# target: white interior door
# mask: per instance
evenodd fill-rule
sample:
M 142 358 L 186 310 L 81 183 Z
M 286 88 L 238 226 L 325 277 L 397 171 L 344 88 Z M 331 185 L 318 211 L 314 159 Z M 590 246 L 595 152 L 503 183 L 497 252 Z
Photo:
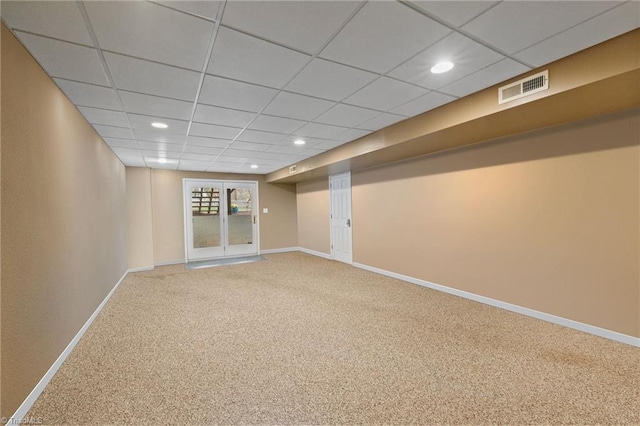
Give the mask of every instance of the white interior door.
M 257 216 L 258 196 L 256 182 L 236 182 L 207 180 L 183 179 L 185 216 L 185 254 L 187 261 L 201 260 L 221 257 L 257 254 L 259 245 L 257 240 L 258 232 Z
M 329 177 L 330 183 L 331 215 L 331 258 L 337 260 L 351 264 L 352 262 L 352 244 L 351 209 L 351 177 L 350 172 L 331 176 Z

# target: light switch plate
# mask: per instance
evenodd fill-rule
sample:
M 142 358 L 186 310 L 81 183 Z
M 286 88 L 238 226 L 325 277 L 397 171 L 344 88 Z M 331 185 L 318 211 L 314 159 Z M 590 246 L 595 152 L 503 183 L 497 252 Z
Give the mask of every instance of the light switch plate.
M 263 212 L 264 214 L 268 213 L 268 208 L 263 208 Z

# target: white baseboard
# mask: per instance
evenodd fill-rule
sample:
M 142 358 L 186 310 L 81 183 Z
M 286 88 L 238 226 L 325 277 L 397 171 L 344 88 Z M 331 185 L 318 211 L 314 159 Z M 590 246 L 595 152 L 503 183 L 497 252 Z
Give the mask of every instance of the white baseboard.
M 299 251 L 299 247 L 286 247 L 288 248 L 284 248 L 270 249 L 260 250 L 260 254 L 269 254 L 282 253 Z
M 309 249 L 302 247 L 297 247 L 298 251 L 315 256 L 330 260 L 331 258 L 330 254 L 325 253 Z
M 49 369 L 22 403 L 6 424 L 14 424 L 25 418 L 28 412 L 52 378 L 75 347 L 92 323 L 125 278 L 129 271 L 127 271 L 118 281 L 78 332 Z
M 172 260 L 168 261 L 158 262 L 154 264 L 154 267 L 159 266 L 167 266 L 186 263 L 185 259 L 175 259 L 177 260 Z
M 138 272 L 149 271 L 154 270 L 154 266 L 146 266 L 148 267 L 144 267 L 132 268 L 127 271 L 129 273 Z
M 475 301 L 489 305 L 563 326 L 634 346 L 640 347 L 640 338 L 638 338 L 602 328 L 542 312 L 468 292 L 393 272 L 354 262 L 352 266 L 362 269 L 418 285 Z

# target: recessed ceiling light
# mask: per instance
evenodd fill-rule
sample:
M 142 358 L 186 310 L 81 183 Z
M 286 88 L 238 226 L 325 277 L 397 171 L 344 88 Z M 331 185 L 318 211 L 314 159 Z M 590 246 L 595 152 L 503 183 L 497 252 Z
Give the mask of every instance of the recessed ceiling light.
M 454 66 L 454 64 L 450 62 L 446 61 L 438 63 L 431 68 L 431 72 L 435 74 L 443 73 L 448 71 L 451 70 Z
M 250 167 L 253 169 L 257 169 L 258 167 L 258 165 L 254 164 L 253 163 Z
M 155 122 L 150 125 L 156 128 L 164 129 L 168 128 L 168 125 L 164 123 L 160 122 Z
M 165 158 L 160 158 L 156 161 L 158 161 L 158 163 L 164 164 L 168 163 L 168 160 Z
M 304 145 L 306 142 L 304 140 L 300 139 L 294 141 L 294 144 L 299 145 Z

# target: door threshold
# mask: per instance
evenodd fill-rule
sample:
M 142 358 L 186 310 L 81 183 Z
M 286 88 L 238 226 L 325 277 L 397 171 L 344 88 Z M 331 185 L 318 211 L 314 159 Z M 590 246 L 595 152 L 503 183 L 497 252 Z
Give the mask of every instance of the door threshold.
M 230 258 L 222 258 L 206 260 L 189 262 L 185 264 L 185 269 L 188 270 L 205 268 L 212 267 L 231 265 L 261 261 L 267 259 L 261 255 L 253 255 L 251 256 L 238 257 Z

